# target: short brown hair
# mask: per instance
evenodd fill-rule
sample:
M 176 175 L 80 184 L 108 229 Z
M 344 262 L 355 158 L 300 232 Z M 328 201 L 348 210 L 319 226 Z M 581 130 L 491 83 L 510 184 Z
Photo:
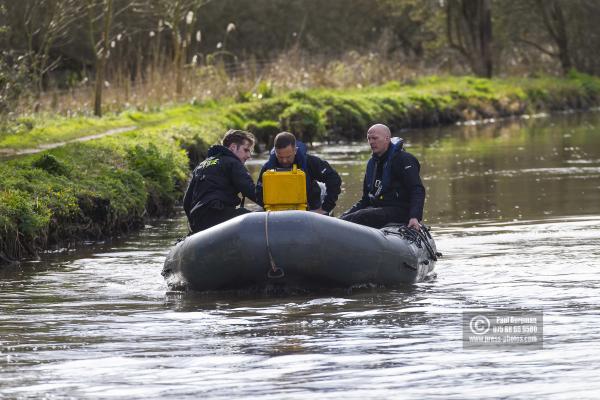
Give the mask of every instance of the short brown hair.
M 228 147 L 232 144 L 235 144 L 239 146 L 244 145 L 244 142 L 247 141 L 249 142 L 251 146 L 254 146 L 256 140 L 253 134 L 249 132 L 240 130 L 231 129 L 227 131 L 222 140 L 222 144 L 224 147 Z
M 294 149 L 296 146 L 296 139 L 294 135 L 292 133 L 288 132 L 282 132 L 278 134 L 277 134 L 274 140 L 274 147 L 277 149 L 282 149 L 287 147 L 291 145 Z

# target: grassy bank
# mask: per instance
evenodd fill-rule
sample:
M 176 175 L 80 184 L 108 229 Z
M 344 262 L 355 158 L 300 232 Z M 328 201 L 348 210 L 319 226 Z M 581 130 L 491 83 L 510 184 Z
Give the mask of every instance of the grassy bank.
M 224 124 L 211 107 L 182 106 L 152 114 L 140 114 L 137 118 L 143 127 L 130 132 L 83 143 L 74 143 L 37 154 L 0 163 L 0 264 L 33 256 L 43 249 L 88 240 L 101 239 L 142 226 L 145 218 L 170 214 L 185 187 L 190 166 L 188 154 L 202 154 L 209 143 L 215 142 Z
M 45 114 L 28 115 L 17 118 L 4 126 L 0 126 L 0 154 L 3 152 L 8 154 L 12 150 L 31 149 L 58 142 L 64 142 L 83 137 L 102 133 L 117 128 L 133 127 L 143 130 L 148 130 L 156 126 L 164 126 L 164 124 L 196 124 L 203 119 L 210 120 L 209 115 L 214 113 L 211 108 L 212 103 L 205 103 L 198 113 L 198 108 L 183 106 L 169 108 L 160 110 L 140 111 L 127 111 L 120 114 L 111 114 L 101 118 L 86 116 L 80 116 L 68 117 Z
M 569 109 L 584 109 L 596 106 L 600 103 L 600 79 L 574 73 L 569 79 L 557 79 L 553 78 L 490 80 L 466 77 L 456 78 L 426 78 L 407 83 L 391 82 L 379 87 L 341 91 L 321 90 L 291 92 L 284 96 L 238 106 L 227 114 L 230 125 L 239 128 L 244 128 L 253 131 L 263 143 L 268 143 L 274 132 L 283 129 L 297 133 L 304 141 L 360 140 L 364 137 L 366 130 L 374 121 L 386 123 L 395 130 L 403 128 L 417 128 L 469 120 L 493 118 Z
M 179 106 L 152 112 L 130 112 L 102 119 L 52 119 L 30 118 L 29 124 L 0 135 L 4 148 L 26 147 L 88 135 L 91 128 L 96 131 L 134 124 L 138 128 L 133 131 L 88 142 L 71 144 L 38 154 L 0 163 L 0 263 L 29 257 L 50 246 L 61 246 L 86 239 L 99 239 L 142 226 L 145 217 L 166 215 L 172 212 L 185 187 L 189 168 L 202 158 L 208 145 L 215 142 L 226 129 L 232 127 L 247 129 L 255 133 L 261 142 L 268 145 L 274 135 L 281 130 L 290 130 L 306 141 L 341 140 L 363 140 L 367 127 L 376 121 L 386 123 L 395 128 L 412 128 L 470 120 L 575 108 L 583 109 L 600 105 L 600 79 L 572 73 L 569 79 L 487 80 L 472 78 L 427 78 L 408 83 L 391 82 L 385 85 L 366 89 L 293 91 L 277 96 L 270 94 L 260 99 L 251 96 L 241 103 L 227 101 Z

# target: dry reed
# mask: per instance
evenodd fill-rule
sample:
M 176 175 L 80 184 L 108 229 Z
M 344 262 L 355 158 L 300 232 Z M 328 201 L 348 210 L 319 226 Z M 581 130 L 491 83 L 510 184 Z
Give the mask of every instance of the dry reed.
M 382 57 L 373 52 L 366 53 L 350 52 L 340 59 L 330 60 L 323 57 L 314 58 L 294 48 L 271 61 L 250 60 L 227 64 L 218 60 L 200 65 L 190 64 L 186 65 L 183 76 L 183 90 L 181 94 L 176 93 L 176 74 L 173 66 L 150 67 L 142 73 L 138 70 L 138 78 L 133 82 L 128 78 L 131 74 L 120 71 L 109 71 L 103 92 L 103 112 L 120 112 L 127 109 L 150 110 L 171 104 L 189 102 L 199 102 L 229 98 L 241 100 L 299 89 L 324 88 L 358 88 L 380 84 L 393 80 L 413 79 L 420 75 L 438 72 L 434 70 L 425 71 L 422 67 L 408 65 L 404 60 Z M 38 113 L 56 113 L 67 116 L 82 115 L 91 115 L 93 110 L 93 82 L 85 79 L 78 87 L 66 90 L 49 90 L 39 96 L 27 95 L 22 97 L 16 110 L 15 115 L 28 115 Z

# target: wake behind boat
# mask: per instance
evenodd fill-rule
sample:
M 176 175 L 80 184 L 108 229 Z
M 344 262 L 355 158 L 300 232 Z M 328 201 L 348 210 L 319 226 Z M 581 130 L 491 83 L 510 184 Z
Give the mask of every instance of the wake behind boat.
M 275 287 L 293 290 L 307 290 L 331 288 L 349 288 L 365 285 L 391 287 L 423 281 L 432 276 L 438 256 L 433 238 L 426 229 L 420 232 L 398 225 L 389 225 L 381 229 L 367 227 L 311 212 L 299 211 L 280 211 L 276 212 L 258 212 L 240 216 L 188 237 L 174 246 L 167 256 L 162 273 L 171 290 L 186 290 L 203 291 L 248 289 L 259 290 Z

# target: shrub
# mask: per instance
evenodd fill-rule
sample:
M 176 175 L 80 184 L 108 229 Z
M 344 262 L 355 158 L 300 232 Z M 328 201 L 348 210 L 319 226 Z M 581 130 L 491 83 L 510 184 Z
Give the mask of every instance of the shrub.
M 280 124 L 282 129 L 293 133 L 301 140 L 307 143 L 311 143 L 313 140 L 323 138 L 324 126 L 323 120 L 317 108 L 307 104 L 297 103 L 287 108 L 280 116 Z
M 250 132 L 254 134 L 258 142 L 260 142 L 256 144 L 264 144 L 267 148 L 271 146 L 273 142 L 274 136 L 281 131 L 279 123 L 275 121 L 267 120 L 263 121 L 251 121 L 246 125 L 245 129 Z
M 36 245 L 43 246 L 46 240 L 47 230 L 51 215 L 50 210 L 37 202 L 32 201 L 30 194 L 17 190 L 0 191 L 0 255 L 2 259 L 0 262 L 19 258 L 26 254 L 34 252 Z
M 34 168 L 38 168 L 44 170 L 52 175 L 56 175 L 69 176 L 71 168 L 65 163 L 59 160 L 51 154 L 44 154 L 39 156 L 33 160 L 32 165 Z
M 324 112 L 325 119 L 330 135 L 334 138 L 343 138 L 352 140 L 356 140 L 362 138 L 368 127 L 369 121 L 365 119 L 363 114 L 355 102 L 348 100 L 344 100 L 338 101 L 336 100 L 327 105 Z
M 167 151 L 162 153 L 155 144 L 151 143 L 145 147 L 141 145 L 137 145 L 127 150 L 127 160 L 130 168 L 140 174 L 144 179 L 148 196 L 148 202 L 146 206 L 151 214 L 156 215 L 161 215 L 170 212 L 177 199 L 177 188 L 183 187 L 187 174 L 180 164 L 178 165 L 178 160 L 183 161 L 183 155 Z
M 199 162 L 205 158 L 210 144 L 206 142 L 208 134 L 199 127 L 186 124 L 169 130 L 163 133 L 169 135 L 176 141 L 179 142 L 180 146 L 185 150 L 189 159 L 188 165 L 189 169 L 193 169 Z

